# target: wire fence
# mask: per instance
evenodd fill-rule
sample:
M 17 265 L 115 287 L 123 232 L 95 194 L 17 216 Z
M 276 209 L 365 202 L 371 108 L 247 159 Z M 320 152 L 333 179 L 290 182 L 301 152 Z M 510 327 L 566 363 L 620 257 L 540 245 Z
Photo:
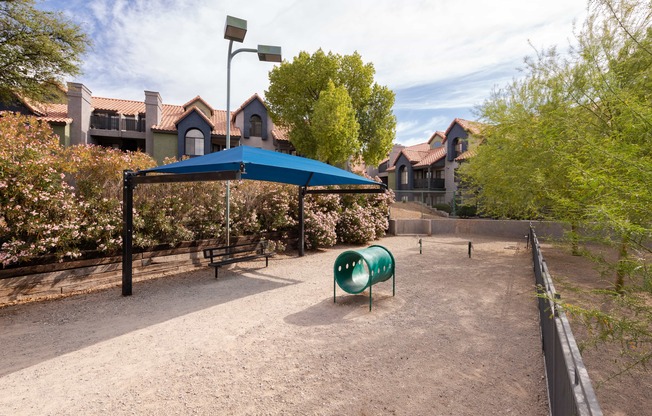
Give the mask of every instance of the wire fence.
M 580 415 L 593 416 L 601 416 L 602 412 L 573 334 L 568 320 L 563 310 L 554 300 L 560 298 L 556 292 L 539 244 L 534 228 L 530 225 L 529 242 L 532 248 L 532 255 L 537 288 L 540 322 L 545 364 L 550 412 L 552 416 Z

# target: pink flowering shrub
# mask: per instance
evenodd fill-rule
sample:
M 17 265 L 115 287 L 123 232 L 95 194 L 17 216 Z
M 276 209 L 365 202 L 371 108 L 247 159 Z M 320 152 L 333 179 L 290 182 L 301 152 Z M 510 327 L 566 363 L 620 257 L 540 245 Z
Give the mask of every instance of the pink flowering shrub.
M 306 198 L 304 202 L 304 219 L 305 223 L 304 238 L 305 247 L 308 249 L 314 249 L 322 247 L 333 247 L 337 242 L 336 226 L 339 218 L 338 209 L 332 209 L 339 199 L 338 195 L 320 195 L 316 198 Z
M 89 145 L 69 147 L 61 150 L 61 163 L 66 175 L 67 182 L 75 188 L 78 205 L 78 214 L 80 230 L 80 235 L 77 244 L 82 249 L 113 253 L 120 249 L 122 242 L 122 209 L 120 200 L 122 196 L 122 172 L 126 169 L 143 169 L 155 166 L 154 160 L 146 154 L 139 152 L 124 152 L 114 149 Z
M 31 260 L 42 255 L 54 255 L 60 260 L 77 258 L 87 251 L 97 251 L 107 254 L 117 254 L 122 244 L 122 171 L 145 169 L 156 165 L 152 157 L 140 152 L 124 152 L 97 146 L 76 146 L 63 149 L 48 125 L 34 118 L 0 112 L 0 265 L 5 266 Z M 159 244 L 212 238 L 223 239 L 225 234 L 225 182 L 208 182 L 140 185 L 134 192 L 134 246 L 145 248 Z M 381 237 L 387 227 L 388 206 L 393 199 L 393 193 L 381 194 L 341 195 L 336 194 L 308 195 L 305 200 L 305 242 L 307 248 L 331 247 L 338 242 L 361 244 Z M 289 237 L 296 237 L 298 224 L 298 190 L 296 186 L 258 181 L 231 181 L 230 213 L 232 236 L 271 233 L 278 239 L 271 244 L 275 250 L 284 250 Z
M 355 244 L 365 244 L 370 241 L 376 239 L 376 230 L 375 223 L 372 212 L 359 204 L 355 203 L 347 207 L 342 213 L 337 224 L 337 232 L 340 242 Z
M 65 182 L 62 168 L 57 156 L 59 151 L 58 139 L 46 123 L 41 124 L 36 119 L 5 112 L 0 114 L 0 262 L 3 266 L 44 254 L 55 253 L 61 258 L 65 256 L 72 258 L 80 255 L 76 242 L 80 234 L 80 222 L 73 188 Z
M 371 241 L 378 239 L 384 235 L 389 225 L 388 221 L 389 207 L 394 200 L 394 195 L 393 191 L 389 190 L 383 193 L 359 194 L 342 194 L 341 205 L 344 207 L 337 225 L 337 233 L 340 242 L 355 244 L 365 244 Z M 379 182 L 379 177 L 375 179 Z

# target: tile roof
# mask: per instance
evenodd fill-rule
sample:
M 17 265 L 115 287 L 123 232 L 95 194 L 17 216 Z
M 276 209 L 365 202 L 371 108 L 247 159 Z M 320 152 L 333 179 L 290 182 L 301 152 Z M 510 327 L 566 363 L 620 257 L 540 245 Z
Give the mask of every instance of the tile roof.
M 197 95 L 197 96 L 182 105 L 182 107 L 188 109 L 190 105 L 197 106 L 193 104 L 198 101 L 205 105 L 207 107 L 211 110 L 211 113 L 215 112 L 214 111 L 213 107 L 204 100 L 201 96 Z
M 461 154 L 455 158 L 455 161 L 462 161 L 473 157 L 477 155 L 477 149 L 471 149 Z
M 436 131 L 429 139 L 427 142 L 430 146 L 431 145 L 433 141 L 437 140 L 438 138 L 442 140 L 441 141 L 442 144 L 446 142 L 446 136 L 445 132 L 441 131 Z
M 395 166 L 396 162 L 402 153 L 407 158 L 409 162 L 417 167 L 427 166 L 443 158 L 446 154 L 445 146 L 432 149 L 428 143 L 419 144 L 403 148 L 396 156 L 391 166 L 387 167 L 387 171 L 395 171 Z
M 141 113 L 145 113 L 145 103 L 141 101 L 119 99 L 98 97 L 91 97 L 91 107 L 95 110 L 101 110 L 114 112 L 127 115 L 137 115 Z
M 410 146 L 402 149 L 399 155 L 402 153 L 411 163 L 415 163 L 421 160 L 427 154 L 430 149 L 429 143 L 422 143 L 416 145 Z M 399 156 L 397 156 L 396 161 Z
M 183 106 L 163 104 L 162 114 L 160 123 L 156 126 L 152 126 L 152 129 L 161 132 L 177 132 L 176 123 L 191 111 L 195 109 L 212 125 L 212 134 L 226 136 L 226 111 L 222 110 L 214 110 L 212 117 L 208 119 L 201 110 L 194 106 L 185 111 Z M 237 137 L 241 135 L 241 130 L 232 123 L 231 126 L 231 135 Z
M 271 133 L 273 138 L 274 139 L 278 141 L 283 141 L 288 142 L 290 141 L 289 136 L 289 131 L 284 127 L 274 126 Z
M 200 109 L 195 105 L 192 105 L 181 115 L 178 117 L 174 123 L 175 126 L 189 114 L 193 112 L 195 112 L 210 125 L 212 130 L 214 130 L 215 126 L 215 125 L 211 119 Z M 184 104 L 184 108 L 186 107 Z
M 485 124 L 480 122 L 475 121 L 471 121 L 459 118 L 455 118 L 451 123 L 445 132 L 446 138 L 455 124 L 459 125 L 467 132 L 476 135 L 480 135 Z
M 44 112 L 40 119 L 43 120 L 54 123 L 72 123 L 73 120 L 67 116 L 67 104 L 54 104 L 44 104 L 42 108 Z
M 431 149 L 420 161 L 416 163 L 415 167 L 423 167 L 431 165 L 442 159 L 446 156 L 446 147 L 442 146 L 434 149 Z
M 244 110 L 245 107 L 253 101 L 257 99 L 258 100 L 266 107 L 264 100 L 256 93 L 255 93 L 242 104 L 242 105 L 232 112 L 232 118 L 235 118 L 238 113 Z

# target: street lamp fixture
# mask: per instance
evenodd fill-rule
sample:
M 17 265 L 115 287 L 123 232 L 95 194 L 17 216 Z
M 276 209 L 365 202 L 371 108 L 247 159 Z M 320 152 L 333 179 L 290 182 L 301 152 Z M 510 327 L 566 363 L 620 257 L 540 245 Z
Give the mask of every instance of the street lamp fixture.
M 249 48 L 241 48 L 234 51 L 232 49 L 234 41 L 242 43 L 245 37 L 247 30 L 247 21 L 231 16 L 227 16 L 224 31 L 224 38 L 229 40 L 227 67 L 226 118 L 226 149 L 230 149 L 231 114 L 230 111 L 230 95 L 231 61 L 234 56 L 241 52 L 246 52 L 257 53 L 260 61 L 273 62 L 282 62 L 281 47 L 277 46 L 263 45 L 258 45 L 257 49 Z M 230 184 L 227 180 L 226 187 L 226 245 L 230 246 Z
M 224 38 L 229 40 L 236 41 L 241 43 L 244 39 L 246 34 L 247 28 L 247 24 L 246 20 L 245 20 L 230 16 L 227 16 L 226 21 L 224 33 Z
M 278 63 L 282 62 L 281 47 L 276 46 L 264 45 L 258 45 L 257 52 L 260 61 L 272 62 L 276 62 Z

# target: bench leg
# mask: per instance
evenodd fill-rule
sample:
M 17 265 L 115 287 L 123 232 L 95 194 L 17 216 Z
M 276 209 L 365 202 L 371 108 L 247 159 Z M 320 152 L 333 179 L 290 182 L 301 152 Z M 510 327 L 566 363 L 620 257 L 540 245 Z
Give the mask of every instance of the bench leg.
M 218 276 L 218 273 L 219 267 L 215 267 L 215 277 L 217 280 Z

